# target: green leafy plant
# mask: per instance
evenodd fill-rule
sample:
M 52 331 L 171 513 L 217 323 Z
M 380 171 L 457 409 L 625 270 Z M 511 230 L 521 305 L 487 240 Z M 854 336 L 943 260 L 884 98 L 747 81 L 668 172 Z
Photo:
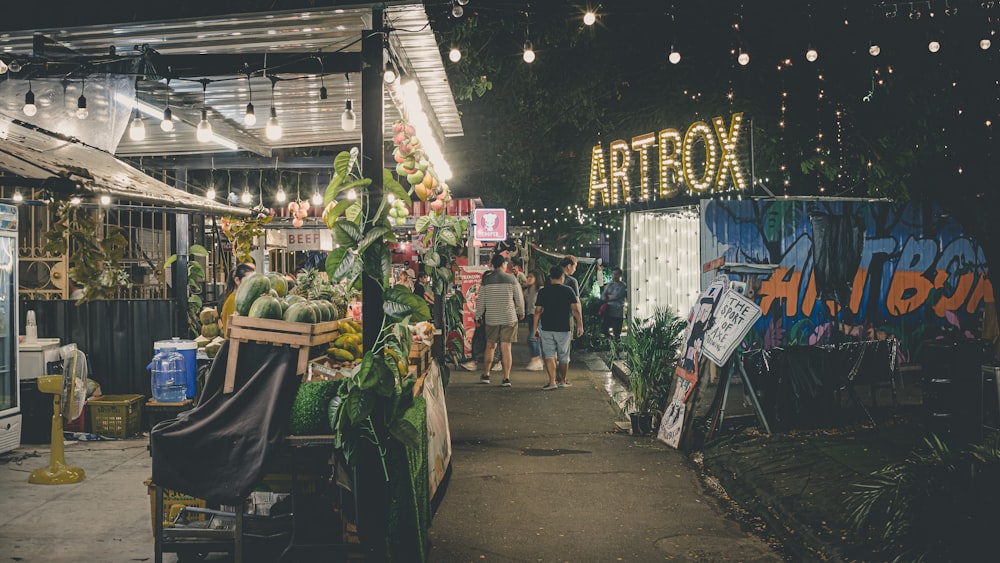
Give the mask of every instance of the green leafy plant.
M 188 304 L 187 311 L 188 325 L 192 335 L 196 337 L 201 334 L 201 322 L 199 314 L 204 304 L 201 296 L 203 283 L 205 279 L 205 271 L 203 266 L 191 257 L 208 257 L 208 250 L 202 245 L 190 245 L 187 265 L 187 298 Z M 178 254 L 172 254 L 164 262 L 164 269 L 176 262 L 178 258 Z
M 83 288 L 83 297 L 77 301 L 78 305 L 92 300 L 112 298 L 118 288 L 131 282 L 129 276 L 119 265 L 125 253 L 128 243 L 120 227 L 104 224 L 101 211 L 87 210 L 66 200 L 54 199 L 48 207 L 53 218 L 52 229 L 46 232 L 44 251 L 51 254 L 69 256 L 69 277 Z
M 868 479 L 855 485 L 848 493 L 845 505 L 854 531 L 866 535 L 891 561 L 974 561 L 993 550 L 993 535 L 1000 521 L 996 507 L 1000 499 L 1000 440 L 994 436 L 981 445 L 970 446 L 966 449 L 954 449 L 936 436 L 932 435 L 925 439 L 922 447 L 912 452 L 904 461 L 891 464 L 870 474 Z
M 327 256 L 326 270 L 331 282 L 360 288 L 363 275 L 377 282 L 382 294 L 384 316 L 374 348 L 365 350 L 363 358 L 339 393 L 342 401 L 334 424 L 337 443 L 350 461 L 362 439 L 378 448 L 388 480 L 388 469 L 385 463 L 388 441 L 397 440 L 406 446 L 417 447 L 418 432 L 404 415 L 413 404 L 412 387 L 415 380 L 399 369 L 395 358 L 408 358 L 412 342 L 408 326 L 412 323 L 429 320 L 430 312 L 426 302 L 403 285 L 390 285 L 391 256 L 385 241 L 395 240 L 388 218 L 389 206 L 384 198 L 378 210 L 368 209 L 370 179 L 360 177 L 357 167 L 357 149 L 337 155 L 334 162 L 334 175 L 326 190 L 326 206 L 322 218 L 333 232 L 337 248 Z M 409 195 L 386 169 L 383 178 L 384 193 L 409 201 Z M 355 196 L 337 202 L 336 197 L 347 190 L 355 190 Z M 395 359 L 387 362 L 386 354 Z
M 271 222 L 273 218 L 269 210 L 261 205 L 253 209 L 250 217 L 239 217 L 225 216 L 220 221 L 223 233 L 232 244 L 234 254 L 239 262 L 252 262 L 251 252 L 254 248 L 254 240 L 258 237 L 264 235 L 264 226 Z
M 687 323 L 669 308 L 658 307 L 650 318 L 646 319 L 637 318 L 630 321 L 627 332 L 618 343 L 612 343 L 612 356 L 622 359 L 628 371 L 628 385 L 631 396 L 628 405 L 635 412 L 641 414 L 661 414 L 673 377 L 675 365 L 679 358 L 680 348 Z

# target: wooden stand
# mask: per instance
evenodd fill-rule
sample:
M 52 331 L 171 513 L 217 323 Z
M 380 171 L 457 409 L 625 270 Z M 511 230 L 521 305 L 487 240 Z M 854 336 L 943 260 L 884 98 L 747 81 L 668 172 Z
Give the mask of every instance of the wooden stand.
M 230 342 L 226 376 L 224 386 L 224 394 L 232 393 L 234 389 L 234 382 L 240 343 L 250 341 L 278 346 L 286 345 L 299 349 L 299 353 L 296 374 L 301 375 L 306 372 L 311 347 L 328 343 L 340 336 L 340 320 L 317 323 L 301 323 L 270 319 L 251 318 L 237 315 L 233 315 L 227 324 L 226 335 Z

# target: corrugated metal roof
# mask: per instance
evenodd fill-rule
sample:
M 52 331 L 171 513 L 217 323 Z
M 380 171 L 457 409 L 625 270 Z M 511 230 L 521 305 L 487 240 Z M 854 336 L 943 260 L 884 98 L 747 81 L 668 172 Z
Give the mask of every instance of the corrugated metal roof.
M 107 55 L 112 46 L 120 56 L 147 46 L 164 55 L 246 55 L 248 61 L 260 66 L 268 54 L 335 52 L 360 53 L 362 30 L 371 29 L 372 4 L 312 10 L 246 14 L 213 17 L 6 33 L 0 35 L 0 51 L 11 56 L 32 54 L 33 34 L 41 34 L 82 55 L 94 56 Z M 249 81 L 236 68 L 232 74 L 190 77 L 210 80 L 203 99 L 215 132 L 236 142 L 240 148 L 268 156 L 277 148 L 356 144 L 360 142 L 360 73 L 352 74 L 351 92 L 359 127 L 349 132 L 342 130 L 340 120 L 349 85 L 343 74 L 320 76 L 321 68 L 317 60 L 315 73 L 284 74 L 278 68 L 273 102 L 283 129 L 282 139 L 273 142 L 264 135 L 265 125 L 271 106 L 271 80 L 257 75 Z M 422 4 L 405 2 L 382 3 L 391 29 L 388 42 L 407 76 L 419 82 L 437 138 L 460 136 L 464 134 L 437 43 Z M 120 156 L 177 155 L 227 151 L 219 145 L 199 143 L 194 136 L 202 105 L 202 83 L 175 79 L 167 85 L 165 80 L 139 83 L 139 99 L 161 109 L 167 105 L 167 93 L 177 126 L 173 132 L 163 133 L 154 118 L 146 118 L 146 139 L 134 142 L 125 133 L 114 152 Z M 383 102 L 387 133 L 400 114 L 386 91 Z M 243 124 L 244 107 L 252 98 L 258 119 L 256 126 L 248 127 Z M 318 98 L 322 82 L 329 94 L 325 101 Z M 6 105 L 23 103 L 23 98 Z

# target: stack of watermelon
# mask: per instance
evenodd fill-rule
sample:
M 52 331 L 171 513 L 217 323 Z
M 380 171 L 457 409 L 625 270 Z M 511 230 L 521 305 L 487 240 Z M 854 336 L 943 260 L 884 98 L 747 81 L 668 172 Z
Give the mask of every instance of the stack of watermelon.
M 261 318 L 283 320 L 293 322 L 314 323 L 336 320 L 341 316 L 331 301 L 320 299 L 308 299 L 299 295 L 288 295 L 287 282 L 281 274 L 272 272 L 266 274 L 254 273 L 244 278 L 237 289 L 235 296 L 235 304 L 238 314 L 252 318 Z

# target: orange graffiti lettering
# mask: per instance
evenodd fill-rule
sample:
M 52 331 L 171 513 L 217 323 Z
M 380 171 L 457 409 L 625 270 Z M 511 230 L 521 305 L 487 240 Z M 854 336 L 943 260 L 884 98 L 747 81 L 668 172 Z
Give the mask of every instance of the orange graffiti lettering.
M 957 311 L 965 301 L 969 294 L 975 281 L 976 274 L 972 272 L 967 272 L 959 277 L 958 283 L 954 290 L 950 296 L 942 294 L 940 298 L 933 306 L 934 313 L 939 317 L 943 317 L 946 311 Z
M 975 313 L 978 309 L 981 302 L 994 303 L 994 290 L 991 281 L 986 273 L 979 273 L 979 277 L 978 282 L 969 297 L 966 307 L 966 311 L 970 313 Z
M 773 303 L 785 300 L 785 317 L 793 317 L 797 315 L 798 303 L 798 289 L 802 274 L 786 268 L 779 267 L 767 279 L 762 282 L 760 293 L 762 297 L 760 305 L 763 312 L 769 313 Z

